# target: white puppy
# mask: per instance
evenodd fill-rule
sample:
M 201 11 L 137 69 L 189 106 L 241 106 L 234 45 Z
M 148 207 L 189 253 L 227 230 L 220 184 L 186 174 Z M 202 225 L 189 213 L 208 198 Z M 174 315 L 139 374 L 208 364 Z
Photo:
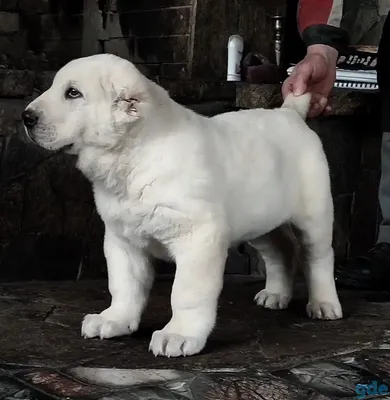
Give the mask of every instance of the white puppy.
M 285 308 L 292 296 L 292 275 L 277 248 L 266 246 L 268 233 L 287 223 L 295 226 L 301 231 L 304 244 L 308 246 L 306 275 L 309 291 L 308 313 L 311 317 L 323 319 L 342 318 L 342 312 L 334 283 L 332 239 L 333 210 L 328 167 L 320 140 L 304 121 L 311 96 L 289 97 L 281 109 L 239 111 L 208 118 L 198 115 L 173 101 L 165 90 L 143 76 L 131 62 L 111 55 L 105 54 L 74 60 L 58 72 L 50 89 L 34 100 L 22 114 L 29 138 L 44 148 L 54 150 L 64 148 L 78 158 L 78 167 L 92 182 L 97 208 L 105 224 L 104 250 L 107 262 L 111 306 L 101 313 L 87 315 L 82 324 L 82 336 L 108 338 L 132 333 L 138 328 L 153 280 L 150 256 L 175 260 L 177 268 L 171 296 L 172 318 L 162 330 L 154 332 L 149 348 L 154 354 L 171 357 L 196 354 L 202 350 L 215 323 L 218 298 L 222 288 L 225 262 L 229 246 L 252 239 L 261 249 L 266 262 L 267 276 L 266 288 L 256 296 L 257 303 L 269 308 Z

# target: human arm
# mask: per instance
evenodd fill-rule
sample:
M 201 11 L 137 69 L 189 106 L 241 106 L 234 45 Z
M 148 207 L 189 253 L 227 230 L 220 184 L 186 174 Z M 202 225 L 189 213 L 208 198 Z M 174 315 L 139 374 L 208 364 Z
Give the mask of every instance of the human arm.
M 312 92 L 312 106 L 307 116 L 314 117 L 320 114 L 324 111 L 330 111 L 328 104 L 328 97 L 334 85 L 336 74 L 336 66 L 339 52 L 342 52 L 348 45 L 349 40 L 347 32 L 340 27 L 343 14 L 343 0 L 300 0 L 298 7 L 297 18 L 298 28 L 303 41 L 307 47 L 307 53 L 304 59 L 296 65 L 292 74 L 285 81 L 282 88 L 283 96 L 286 97 L 289 92 L 298 95 L 308 92 Z

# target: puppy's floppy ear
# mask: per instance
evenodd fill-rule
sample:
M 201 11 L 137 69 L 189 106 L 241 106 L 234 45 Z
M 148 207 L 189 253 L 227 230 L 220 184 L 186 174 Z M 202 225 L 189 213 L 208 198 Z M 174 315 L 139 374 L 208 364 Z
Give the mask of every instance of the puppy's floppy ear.
M 134 95 L 135 94 L 130 94 L 128 90 L 123 90 L 118 93 L 114 95 L 114 100 L 113 104 L 113 108 L 123 112 L 127 115 L 133 119 L 137 119 L 139 116 L 139 110 L 140 96 Z
M 123 99 L 125 110 L 130 116 L 134 117 L 138 117 L 139 115 L 139 109 L 138 107 L 140 100 L 136 98 L 123 98 Z

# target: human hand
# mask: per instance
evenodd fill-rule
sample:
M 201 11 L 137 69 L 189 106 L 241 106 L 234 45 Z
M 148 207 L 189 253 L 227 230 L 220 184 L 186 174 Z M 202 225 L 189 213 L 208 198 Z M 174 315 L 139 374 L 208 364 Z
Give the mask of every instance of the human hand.
M 306 57 L 299 63 L 295 67 L 292 73 L 284 82 L 282 87 L 282 91 L 284 99 L 290 92 L 297 96 L 308 92 L 312 93 L 311 106 L 307 117 L 311 118 L 317 116 L 324 112 L 328 113 L 332 110 L 328 104 L 328 97 L 334 85 L 336 77 L 336 66 L 338 55 L 337 50 L 327 45 L 316 44 L 308 47 Z

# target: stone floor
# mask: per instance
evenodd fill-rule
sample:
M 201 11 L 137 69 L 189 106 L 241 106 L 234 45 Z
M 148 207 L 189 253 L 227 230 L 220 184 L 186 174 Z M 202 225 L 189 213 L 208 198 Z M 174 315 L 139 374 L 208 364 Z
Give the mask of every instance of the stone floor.
M 172 399 L 215 400 L 271 400 L 309 399 L 313 400 L 371 398 L 390 399 L 390 295 L 364 292 L 340 292 L 346 318 L 339 321 L 310 321 L 305 314 L 305 291 L 298 290 L 297 297 L 286 311 L 261 310 L 251 300 L 263 284 L 252 280 L 231 278 L 226 284 L 220 302 L 218 323 L 202 355 L 176 359 L 156 358 L 147 350 L 152 331 L 161 328 L 170 317 L 169 300 L 170 280 L 162 280 L 156 283 L 140 329 L 135 335 L 109 340 L 85 340 L 80 337 L 80 322 L 85 313 L 100 311 L 110 302 L 105 282 L 39 283 L 4 284 L 0 287 L 0 400 L 33 399 L 90 399 L 113 400 L 147 399 L 160 400 Z

